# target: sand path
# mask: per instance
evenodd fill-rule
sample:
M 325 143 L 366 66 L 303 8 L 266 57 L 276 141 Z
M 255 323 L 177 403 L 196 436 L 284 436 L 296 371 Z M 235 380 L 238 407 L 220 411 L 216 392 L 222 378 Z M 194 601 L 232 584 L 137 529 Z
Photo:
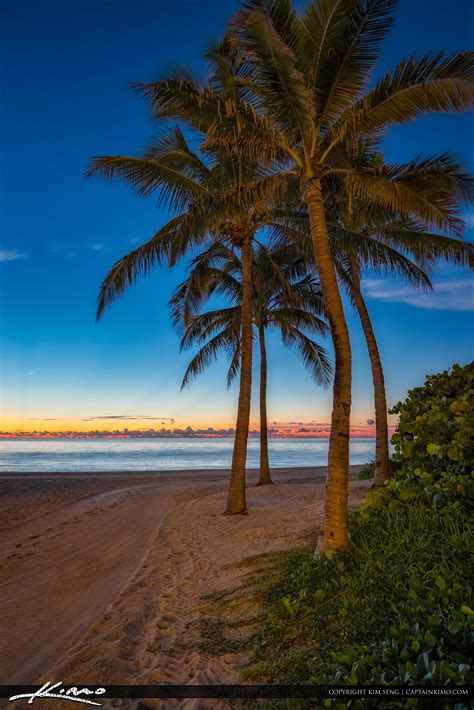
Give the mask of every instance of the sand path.
M 182 684 L 239 683 L 238 666 L 245 658 L 239 647 L 240 638 L 253 630 L 226 626 L 226 621 L 254 613 L 252 597 L 246 596 L 248 570 L 231 564 L 252 555 L 314 543 L 324 510 L 324 471 L 278 471 L 275 486 L 248 489 L 249 515 L 224 517 L 226 478 L 216 473 L 160 475 L 159 480 L 122 478 L 103 491 L 0 533 L 1 547 L 8 564 L 7 580 L 0 587 L 0 627 L 7 629 L 0 654 L 3 684 L 49 680 L 80 683 Z M 350 485 L 351 505 L 361 503 L 371 482 L 354 480 Z M 230 707 L 218 701 L 179 702 L 179 707 Z M 139 707 L 160 707 L 160 701 L 147 699 Z M 176 701 L 167 701 L 164 707 L 177 707 Z
M 56 497 L 57 507 L 41 515 L 37 507 L 28 511 L 33 518 L 0 531 L 0 626 L 2 630 L 0 648 L 0 683 L 30 683 L 54 663 L 106 609 L 140 565 L 147 552 L 152 534 L 157 534 L 161 522 L 168 512 L 172 495 L 182 490 L 184 479 L 164 477 L 154 483 L 147 478 L 141 482 L 118 480 L 104 482 L 101 487 L 111 488 L 66 505 L 60 495 Z M 209 483 L 212 477 L 206 474 L 201 481 L 193 481 L 193 487 Z

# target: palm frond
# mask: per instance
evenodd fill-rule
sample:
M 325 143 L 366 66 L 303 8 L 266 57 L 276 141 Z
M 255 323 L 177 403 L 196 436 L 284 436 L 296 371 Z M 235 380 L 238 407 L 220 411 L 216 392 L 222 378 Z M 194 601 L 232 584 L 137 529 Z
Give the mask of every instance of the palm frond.
M 135 187 L 139 195 L 145 197 L 150 196 L 153 192 L 158 191 L 158 205 L 166 204 L 170 210 L 182 211 L 186 210 L 194 197 L 203 195 L 206 187 L 182 171 L 163 162 L 149 158 L 114 156 L 97 156 L 92 158 L 86 171 L 86 177 L 98 175 L 108 180 L 119 179 Z
M 241 341 L 240 336 L 236 336 L 235 340 L 234 351 L 231 358 L 227 375 L 227 388 L 229 389 L 237 376 L 240 370 L 241 360 Z
M 277 121 L 280 128 L 290 136 L 305 135 L 313 117 L 311 103 L 303 75 L 298 67 L 298 61 L 294 52 L 281 36 L 265 10 L 260 11 L 247 8 L 237 13 L 230 26 L 231 32 L 236 39 L 243 53 L 247 55 L 248 62 L 258 75 L 258 88 L 261 110 L 271 119 Z
M 185 214 L 171 220 L 159 230 L 150 240 L 117 261 L 107 275 L 103 282 L 98 296 L 97 321 L 101 318 L 105 309 L 114 303 L 117 298 L 140 277 L 149 274 L 156 265 L 161 265 L 170 262 L 173 241 L 182 234 L 189 234 L 189 216 Z
M 259 11 L 265 14 L 269 18 L 278 34 L 289 48 L 293 51 L 296 57 L 299 56 L 302 39 L 302 35 L 300 19 L 292 0 L 246 0 L 243 4 L 248 11 Z
M 222 241 L 211 242 L 208 247 L 204 249 L 192 260 L 189 275 L 176 289 L 169 302 L 172 324 L 178 330 L 187 325 L 191 318 L 198 312 L 204 301 L 208 299 L 221 278 L 221 270 L 219 266 L 232 254 Z
M 285 345 L 292 348 L 299 356 L 314 381 L 319 385 L 326 386 L 330 383 L 332 375 L 332 365 L 325 349 L 307 336 L 301 330 L 291 325 L 283 335 L 283 341 Z
M 403 253 L 402 245 L 394 243 L 393 247 L 387 240 L 380 240 L 377 236 L 358 233 L 336 225 L 329 224 L 331 243 L 331 248 L 334 255 L 335 264 L 341 264 L 343 268 L 350 256 L 355 256 L 360 266 L 378 271 L 383 274 L 398 274 L 414 285 L 429 289 L 431 285 L 428 275 L 415 263 Z
M 196 315 L 191 318 L 183 333 L 180 343 L 180 351 L 188 349 L 195 344 L 201 344 L 218 330 L 224 329 L 228 332 L 239 332 L 240 326 L 241 308 L 236 306 L 208 311 Z
M 401 250 L 409 254 L 418 261 L 424 259 L 448 261 L 459 266 L 474 267 L 474 245 L 448 236 L 428 232 L 418 226 L 409 228 L 405 222 L 395 222 L 375 227 L 369 231 L 378 241 L 382 241 L 386 244 L 391 245 L 394 249 Z
M 302 328 L 314 333 L 318 333 L 324 336 L 328 335 L 328 325 L 316 312 L 312 312 L 302 307 L 281 305 L 277 306 L 268 313 L 268 323 L 279 329 L 283 335 L 293 327 Z
M 235 351 L 235 345 L 233 337 L 233 333 L 223 330 L 202 346 L 196 355 L 192 359 L 187 368 L 181 384 L 181 390 L 185 388 L 191 381 L 205 370 L 211 363 L 216 361 L 220 352 L 227 352 L 232 356 Z
M 415 187 L 410 180 L 392 179 L 390 175 L 385 175 L 353 170 L 350 176 L 350 182 L 354 197 L 364 202 L 376 204 L 392 213 L 408 218 L 415 216 L 428 226 L 453 234 L 462 234 L 463 225 L 459 205 L 450 194 L 443 193 L 430 181 L 418 182 Z
M 302 18 L 305 41 L 302 51 L 306 59 L 308 80 L 311 86 L 317 108 L 319 122 L 323 129 L 353 101 L 367 84 L 372 70 L 379 56 L 380 44 L 385 37 L 393 21 L 393 12 L 397 3 L 396 0 L 333 0 L 314 0 L 308 4 Z
M 150 105 L 155 117 L 160 118 L 180 120 L 204 134 L 208 131 L 209 127 L 220 115 L 225 114 L 226 108 L 225 103 L 216 91 L 206 86 L 188 72 L 183 71 L 179 74 L 161 81 L 142 83 L 135 82 L 131 84 L 132 88 L 138 92 Z
M 468 52 L 446 55 L 442 52 L 434 56 L 427 55 L 418 59 L 403 60 L 392 73 L 387 75 L 377 83 L 373 90 L 349 107 L 331 129 L 330 140 L 335 141 L 339 140 L 349 133 L 361 134 L 384 130 L 390 125 L 406 123 L 419 117 L 428 112 L 462 112 L 471 107 L 474 99 L 473 83 L 474 65 L 474 52 Z
M 210 177 L 212 165 L 207 165 L 198 154 L 191 149 L 185 136 L 179 125 L 175 125 L 167 129 L 163 129 L 151 139 L 144 152 L 143 157 L 166 165 L 184 174 L 202 184 Z

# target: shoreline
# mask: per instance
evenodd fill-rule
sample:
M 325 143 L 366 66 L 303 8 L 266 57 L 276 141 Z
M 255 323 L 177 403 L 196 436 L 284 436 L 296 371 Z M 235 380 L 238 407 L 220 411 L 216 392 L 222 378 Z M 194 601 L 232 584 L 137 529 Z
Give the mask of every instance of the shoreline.
M 231 653 L 225 661 L 202 649 L 199 629 L 206 615 L 204 598 L 236 584 L 241 573 L 228 566 L 254 554 L 303 545 L 315 541 L 323 512 L 325 467 L 276 470 L 274 486 L 255 487 L 256 472 L 249 472 L 248 516 L 223 516 L 228 477 L 214 471 L 128 474 L 36 474 L 0 474 L 0 488 L 9 487 L 9 495 L 2 496 L 2 503 L 31 512 L 0 531 L 0 626 L 5 630 L 0 654 L 1 684 L 30 683 L 48 677 L 63 678 L 64 682 L 207 683 L 237 682 L 236 663 L 240 660 Z M 370 481 L 351 481 L 352 504 L 362 501 Z M 29 488 L 33 480 L 39 482 L 33 493 Z M 351 478 L 359 467 L 353 465 Z
M 162 474 L 170 475 L 179 474 L 230 474 L 230 468 L 224 468 L 197 468 L 175 469 L 154 469 L 136 470 L 132 469 L 97 471 L 93 470 L 89 471 L 36 471 L 32 470 L 28 471 L 4 471 L 0 470 L 0 480 L 5 477 L 28 476 L 68 476 L 75 475 L 92 476 L 97 475 L 102 477 L 105 476 L 139 475 L 144 476 L 152 476 Z M 328 469 L 326 465 L 317 465 L 313 466 L 293 466 L 271 467 L 272 472 L 279 473 L 286 473 L 291 471 L 312 473 L 315 472 L 324 472 Z M 259 467 L 248 467 L 246 470 L 248 474 L 253 474 L 258 473 Z M 350 469 L 360 468 L 363 464 L 350 464 Z
M 72 472 L 20 471 L 0 471 L 0 532 L 13 526 L 21 525 L 26 521 L 39 518 L 56 509 L 122 485 L 153 485 L 174 482 L 189 485 L 206 479 L 213 483 L 226 483 L 231 469 L 201 469 L 175 469 L 152 471 L 84 471 Z M 294 475 L 299 481 L 305 478 L 324 480 L 326 475 L 327 466 L 277 468 L 271 470 L 275 481 Z M 260 469 L 248 468 L 247 473 L 247 481 L 250 487 L 255 484 Z M 357 464 L 350 466 L 350 477 L 354 477 L 361 466 Z

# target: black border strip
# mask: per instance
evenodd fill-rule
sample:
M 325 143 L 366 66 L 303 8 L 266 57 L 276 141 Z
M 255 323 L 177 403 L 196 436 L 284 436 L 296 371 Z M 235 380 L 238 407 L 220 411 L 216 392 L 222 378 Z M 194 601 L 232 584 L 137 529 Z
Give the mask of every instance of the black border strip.
M 51 683 L 47 685 L 52 693 L 61 694 L 61 699 L 67 700 L 73 697 L 86 699 L 101 705 L 103 700 L 110 698 L 240 698 L 329 698 L 345 700 L 359 698 L 389 698 L 450 699 L 459 702 L 465 702 L 474 696 L 474 686 L 388 686 L 363 686 L 266 685 L 99 685 Z M 0 685 L 0 697 L 8 699 L 20 695 L 35 694 L 34 703 L 47 698 L 48 688 L 41 693 L 45 686 L 19 685 Z

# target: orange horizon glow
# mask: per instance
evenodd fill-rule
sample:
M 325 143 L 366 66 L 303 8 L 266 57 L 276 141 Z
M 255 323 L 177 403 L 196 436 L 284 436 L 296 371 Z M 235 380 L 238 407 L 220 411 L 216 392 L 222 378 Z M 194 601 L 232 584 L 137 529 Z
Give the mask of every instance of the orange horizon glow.
M 222 435 L 219 430 L 235 429 L 235 423 L 226 422 L 220 423 L 193 423 L 177 421 L 172 423 L 168 421 L 132 419 L 128 420 L 104 419 L 93 421 L 83 421 L 75 419 L 61 421 L 50 419 L 27 420 L 18 418 L 0 420 L 0 438 L 5 439 L 28 437 L 34 436 L 40 439 L 42 431 L 48 433 L 41 438 L 56 437 L 60 434 L 72 434 L 103 433 L 103 438 L 111 437 L 116 438 L 130 438 L 129 432 L 139 431 L 143 432 L 150 431 L 158 432 L 164 429 L 174 433 L 177 429 L 182 431 L 190 427 L 195 431 L 200 430 L 199 436 L 211 438 Z M 330 434 L 330 424 L 326 422 L 315 422 L 294 421 L 290 422 L 269 422 L 270 436 L 277 438 L 285 437 L 304 438 L 314 437 L 319 438 L 327 438 Z M 375 437 L 375 425 L 359 422 L 351 423 L 350 435 L 354 438 Z M 259 431 L 259 422 L 251 422 L 250 431 Z M 396 425 L 396 421 L 389 426 L 391 435 Z

